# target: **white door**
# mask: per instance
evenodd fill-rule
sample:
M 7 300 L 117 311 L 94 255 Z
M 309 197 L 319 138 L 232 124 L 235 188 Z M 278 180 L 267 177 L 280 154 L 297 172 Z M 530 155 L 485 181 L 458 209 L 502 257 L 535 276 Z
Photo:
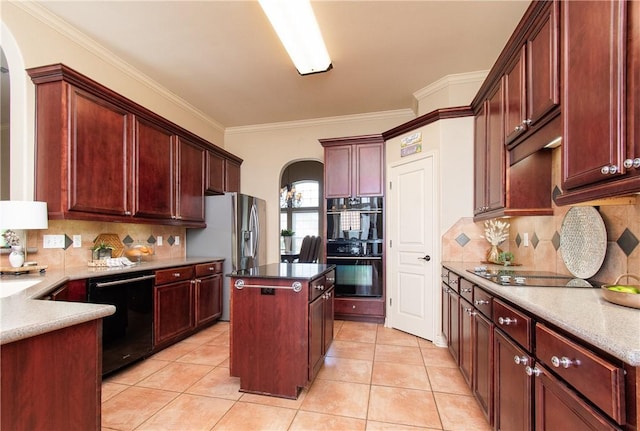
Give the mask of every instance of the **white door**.
M 439 255 L 437 239 L 437 184 L 435 156 L 431 153 L 420 159 L 404 163 L 399 163 L 391 167 L 391 184 L 388 214 L 392 215 L 389 226 L 390 232 L 389 254 L 391 261 L 388 282 L 392 285 L 387 290 L 390 294 L 391 326 L 398 329 L 432 341 L 435 339 L 439 313 L 438 296 L 440 291 L 435 281 L 434 273 Z

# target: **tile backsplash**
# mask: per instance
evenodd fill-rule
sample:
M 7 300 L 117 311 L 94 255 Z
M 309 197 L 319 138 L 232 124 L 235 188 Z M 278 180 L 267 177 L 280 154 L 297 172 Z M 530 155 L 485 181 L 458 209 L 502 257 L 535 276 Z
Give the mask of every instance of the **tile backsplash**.
M 88 221 L 62 220 L 49 220 L 48 230 L 28 231 L 28 250 L 37 249 L 36 253 L 29 251 L 28 260 L 37 262 L 41 265 L 46 265 L 51 269 L 63 269 L 69 267 L 86 266 L 92 257 L 91 249 L 94 245 L 94 241 L 99 234 L 116 234 L 123 244 L 130 242 L 147 241 L 155 243 L 155 254 L 148 259 L 177 258 L 186 256 L 185 242 L 186 229 L 180 227 L 160 225 L 125 223 L 115 223 Z M 52 249 L 43 247 L 43 237 L 45 235 L 65 235 L 65 248 Z M 76 247 L 72 245 L 74 235 L 81 235 L 81 247 Z M 8 264 L 8 257 L 3 255 L 3 265 Z M 158 246 L 158 237 L 162 237 L 162 245 Z

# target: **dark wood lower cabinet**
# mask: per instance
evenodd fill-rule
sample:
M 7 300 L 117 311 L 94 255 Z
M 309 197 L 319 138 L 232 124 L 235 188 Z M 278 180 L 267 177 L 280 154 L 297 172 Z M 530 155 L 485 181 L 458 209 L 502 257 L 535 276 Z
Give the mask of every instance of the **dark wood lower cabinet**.
M 474 342 L 472 330 L 474 315 L 473 317 L 474 309 L 466 300 L 460 298 L 458 311 L 459 315 L 459 364 L 460 370 L 465 380 L 470 387 L 472 383 L 473 366 L 472 361 L 472 354 L 474 346 Z
M 526 374 L 525 367 L 532 364 L 532 358 L 512 341 L 501 331 L 495 329 L 494 334 L 494 425 L 495 430 L 526 431 L 533 430 L 532 417 L 532 378 Z
M 473 358 L 472 390 L 488 422 L 493 424 L 493 336 L 494 326 L 491 321 L 477 311 L 472 320 L 472 330 L 474 334 L 474 340 L 472 352 Z
M 154 345 L 161 345 L 186 334 L 194 328 L 194 318 L 192 284 L 190 280 L 154 287 L 154 305 L 155 309 L 154 318 Z
M 102 319 L 99 319 L 25 339 L 2 345 L 1 364 L 1 384 L 2 390 L 0 428 L 4 430 L 98 430 L 101 426 L 101 392 L 102 350 L 101 345 Z

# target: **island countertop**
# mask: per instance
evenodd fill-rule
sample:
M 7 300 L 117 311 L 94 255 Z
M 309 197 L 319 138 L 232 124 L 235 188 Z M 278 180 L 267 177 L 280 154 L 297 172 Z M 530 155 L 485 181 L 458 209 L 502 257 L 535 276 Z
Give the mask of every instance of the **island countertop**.
M 282 279 L 311 280 L 335 267 L 335 265 L 331 265 L 311 263 L 273 263 L 246 270 L 238 271 L 227 274 L 228 277 L 243 278 L 263 278 Z

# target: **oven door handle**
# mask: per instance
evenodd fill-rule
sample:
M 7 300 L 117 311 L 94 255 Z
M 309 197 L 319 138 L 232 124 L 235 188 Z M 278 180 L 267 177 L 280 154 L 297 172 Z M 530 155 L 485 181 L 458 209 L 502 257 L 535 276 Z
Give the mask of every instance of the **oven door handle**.
M 130 278 L 119 280 L 107 282 L 101 282 L 95 283 L 95 287 L 99 288 L 119 285 L 126 284 L 139 281 L 154 279 L 156 275 L 147 275 L 138 277 Z
M 378 256 L 327 256 L 326 259 L 329 260 L 382 260 L 382 257 Z

